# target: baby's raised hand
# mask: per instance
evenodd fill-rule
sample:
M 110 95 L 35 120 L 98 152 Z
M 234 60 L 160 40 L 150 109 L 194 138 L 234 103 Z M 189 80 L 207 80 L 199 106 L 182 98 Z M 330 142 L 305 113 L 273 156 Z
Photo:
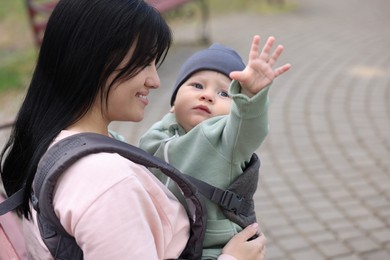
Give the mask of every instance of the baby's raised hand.
M 235 71 L 230 73 L 231 78 L 240 82 L 242 88 L 242 92 L 250 97 L 256 94 L 262 89 L 268 85 L 277 77 L 290 69 L 291 65 L 290 64 L 286 64 L 275 69 L 273 67 L 283 51 L 283 45 L 278 45 L 275 50 L 271 56 L 271 49 L 275 41 L 275 37 L 269 37 L 262 50 L 259 56 L 260 42 L 260 36 L 256 35 L 253 38 L 251 48 L 249 54 L 249 59 L 248 63 L 246 67 L 243 71 Z

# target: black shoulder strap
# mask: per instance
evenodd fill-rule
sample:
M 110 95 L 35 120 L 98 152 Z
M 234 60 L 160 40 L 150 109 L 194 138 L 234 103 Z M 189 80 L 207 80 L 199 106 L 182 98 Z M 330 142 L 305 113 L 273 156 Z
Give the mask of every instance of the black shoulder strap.
M 0 204 L 0 216 L 1 216 L 15 209 L 23 203 L 23 198 L 25 191 L 24 187 L 6 199 L 1 203 Z
M 242 175 L 239 176 L 227 190 L 220 189 L 186 174 L 186 178 L 196 185 L 202 195 L 206 198 L 221 206 L 226 211 L 231 211 L 234 215 L 246 217 L 250 215 L 253 205 L 253 196 L 257 188 L 258 176 L 258 171 L 260 166 L 260 162 L 256 154 L 253 154 L 250 162 Z M 6 213 L 15 209 L 22 204 L 25 188 L 22 188 L 3 202 L 0 205 L 0 216 L 6 214 Z M 238 221 L 231 219 L 243 227 L 245 227 L 251 223 L 255 223 L 251 219 L 249 223 L 241 223 L 240 219 Z M 237 189 L 242 187 L 246 187 L 239 191 Z M 245 184 L 250 183 L 249 189 Z
M 82 252 L 74 240 L 63 228 L 55 214 L 52 204 L 54 188 L 60 175 L 75 162 L 86 155 L 100 152 L 117 153 L 134 162 L 150 168 L 157 168 L 177 183 L 182 190 L 186 199 L 193 205 L 188 208 L 194 210 L 188 214 L 191 220 L 190 238 L 185 249 L 181 255 L 182 259 L 196 259 L 200 257 L 206 224 L 207 213 L 200 193 L 208 199 L 220 205 L 225 215 L 243 228 L 256 221 L 254 210 L 253 196 L 257 187 L 260 162 L 258 158 L 254 153 L 244 172 L 225 191 L 202 181 L 182 173 L 164 161 L 150 155 L 141 149 L 117 140 L 93 133 L 82 133 L 63 139 L 48 150 L 41 160 L 35 177 L 32 198 L 33 205 L 38 214 L 38 218 L 41 235 L 52 254 L 57 256 L 56 259 L 82 259 Z M 0 216 L 22 204 L 24 189 L 22 189 L 0 204 Z
M 200 259 L 202 251 L 203 240 L 206 227 L 206 209 L 202 200 L 197 192 L 197 188 L 182 175 L 178 170 L 166 163 L 138 148 L 120 141 L 100 135 L 91 133 L 82 133 L 64 139 L 54 145 L 48 151 L 43 157 L 38 167 L 37 173 L 35 177 L 34 186 L 33 204 L 38 213 L 39 221 L 41 225 L 40 231 L 45 243 L 53 255 L 58 259 L 82 259 L 82 252 L 76 243 L 73 237 L 69 236 L 63 228 L 55 214 L 52 204 L 54 188 L 58 177 L 69 167 L 75 162 L 86 155 L 99 152 L 116 153 L 136 163 L 147 167 L 158 168 L 173 180 L 178 183 L 187 199 L 191 201 L 194 206 L 194 211 L 190 214 L 190 238 L 184 251 L 181 256 L 184 259 Z

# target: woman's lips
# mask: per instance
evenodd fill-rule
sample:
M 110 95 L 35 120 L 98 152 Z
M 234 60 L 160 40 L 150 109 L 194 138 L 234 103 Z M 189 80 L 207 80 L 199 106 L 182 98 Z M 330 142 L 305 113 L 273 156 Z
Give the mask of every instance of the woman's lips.
M 139 99 L 145 106 L 148 105 L 148 100 L 146 95 L 138 94 L 136 95 Z

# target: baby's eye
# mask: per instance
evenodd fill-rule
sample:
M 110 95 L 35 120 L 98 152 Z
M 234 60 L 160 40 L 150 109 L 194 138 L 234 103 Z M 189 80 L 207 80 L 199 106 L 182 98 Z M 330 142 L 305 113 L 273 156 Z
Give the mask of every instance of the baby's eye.
M 221 97 L 229 97 L 229 95 L 227 91 L 222 91 L 218 93 Z
M 202 85 L 198 83 L 193 83 L 192 86 L 198 89 L 203 89 L 203 85 Z

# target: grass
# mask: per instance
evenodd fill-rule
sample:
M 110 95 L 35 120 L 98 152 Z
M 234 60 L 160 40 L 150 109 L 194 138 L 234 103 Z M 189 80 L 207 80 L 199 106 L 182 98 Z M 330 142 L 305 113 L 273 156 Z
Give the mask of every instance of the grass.
M 37 51 L 33 41 L 33 37 L 28 18 L 26 9 L 25 0 L 0 0 L 0 39 L 0 94 L 5 95 L 4 93 L 17 90 L 22 91 L 26 88 L 31 77 L 37 54 Z M 209 5 L 211 15 L 217 15 L 230 12 L 245 11 L 256 12 L 261 14 L 283 12 L 289 11 L 295 7 L 296 0 L 205 0 Z M 170 23 L 185 21 L 188 15 L 200 15 L 198 3 L 194 2 L 186 5 L 176 11 L 170 12 L 164 15 Z M 279 1 L 286 2 L 282 5 L 277 5 Z M 34 0 L 38 2 L 44 2 L 44 0 Z
M 231 12 L 254 12 L 260 14 L 267 14 L 285 12 L 295 9 L 297 5 L 296 0 L 228 0 L 202 0 L 208 4 L 211 15 L 218 15 Z M 199 2 L 195 1 L 193 3 L 187 4 L 181 8 L 174 11 L 169 12 L 165 15 L 169 21 L 173 22 L 185 20 L 189 16 L 200 15 L 199 8 Z
M 28 22 L 27 13 L 23 0 L 1 0 L 0 5 L 0 31 L 3 31 L 0 35 L 0 94 L 12 90 L 23 90 L 31 76 L 32 70 L 36 57 L 36 50 L 33 44 L 32 35 Z
M 36 57 L 36 53 L 34 48 L 28 48 L 26 49 L 20 50 L 6 54 L 0 52 L 0 93 L 12 89 L 17 89 L 21 90 L 24 89 L 30 78 Z
M 296 5 L 295 1 L 291 0 L 237 0 L 233 1 L 219 0 L 209 0 L 210 6 L 211 11 L 215 13 L 226 12 L 246 11 L 255 12 L 261 14 L 266 14 L 284 12 L 289 11 L 294 8 Z

